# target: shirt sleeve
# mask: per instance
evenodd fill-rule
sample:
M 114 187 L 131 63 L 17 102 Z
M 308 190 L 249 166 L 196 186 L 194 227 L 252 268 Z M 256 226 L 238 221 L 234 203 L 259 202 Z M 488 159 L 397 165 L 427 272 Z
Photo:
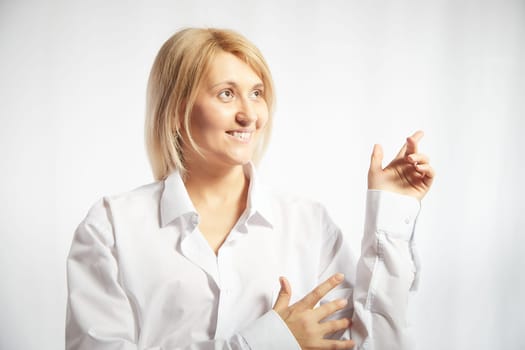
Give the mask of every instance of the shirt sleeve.
M 228 339 L 218 339 L 194 343 L 188 346 L 166 348 L 161 345 L 153 346 L 145 344 L 140 335 L 140 325 L 132 303 L 128 297 L 119 277 L 118 257 L 116 251 L 110 212 L 104 200 L 100 200 L 91 209 L 86 217 L 77 228 L 72 243 L 67 261 L 68 297 L 66 323 L 66 350 L 220 350 L 299 349 L 293 336 L 279 316 L 272 310 L 250 324 L 240 334 L 235 334 Z
M 367 197 L 365 227 L 361 250 L 361 255 L 357 267 L 356 283 L 353 296 L 354 302 L 354 309 L 352 335 L 361 349 L 399 349 L 407 350 L 413 348 L 407 317 L 409 295 L 416 276 L 416 266 L 411 242 L 413 238 L 415 223 L 420 207 L 419 201 L 414 198 L 384 191 L 368 190 Z
M 327 218 L 324 229 L 328 231 L 328 238 L 323 245 L 324 252 L 321 257 L 320 281 L 334 273 L 343 271 L 346 276 L 344 284 L 329 294 L 321 303 L 338 298 L 349 298 L 349 306 L 335 314 L 330 318 L 352 317 L 351 337 L 359 350 L 379 350 L 383 349 L 400 350 L 409 350 L 413 348 L 407 317 L 409 296 L 415 288 L 417 268 L 413 243 L 413 236 L 415 224 L 420 208 L 419 200 L 411 197 L 385 191 L 369 190 L 367 196 L 365 224 L 360 256 L 356 264 L 352 251 L 339 229 Z M 350 333 L 346 331 L 334 335 L 335 338 L 349 339 Z
M 240 333 L 250 346 L 250 349 L 257 350 L 269 350 L 276 349 L 297 350 L 301 350 L 299 345 L 291 332 L 280 316 L 275 311 L 270 310 Z

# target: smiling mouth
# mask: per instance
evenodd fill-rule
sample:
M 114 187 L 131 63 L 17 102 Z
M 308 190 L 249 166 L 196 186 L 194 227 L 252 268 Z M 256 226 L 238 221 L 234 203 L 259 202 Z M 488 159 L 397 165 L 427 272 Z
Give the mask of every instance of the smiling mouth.
M 245 132 L 233 131 L 229 131 L 226 133 L 241 141 L 247 141 L 250 139 L 252 132 Z

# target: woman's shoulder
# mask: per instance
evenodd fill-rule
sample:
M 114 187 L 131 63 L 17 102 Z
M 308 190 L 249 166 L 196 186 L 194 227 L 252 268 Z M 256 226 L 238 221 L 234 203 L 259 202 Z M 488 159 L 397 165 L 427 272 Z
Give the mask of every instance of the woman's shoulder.
M 160 200 L 163 188 L 163 181 L 155 181 L 135 188 L 130 190 L 102 196 L 92 204 L 85 219 L 99 220 L 111 218 L 116 212 L 141 211 L 146 211 L 158 207 L 158 203 Z
M 106 201 L 114 203 L 137 204 L 143 202 L 157 201 L 160 199 L 164 185 L 164 181 L 157 181 L 142 185 L 131 190 L 126 191 L 104 196 L 103 199 Z

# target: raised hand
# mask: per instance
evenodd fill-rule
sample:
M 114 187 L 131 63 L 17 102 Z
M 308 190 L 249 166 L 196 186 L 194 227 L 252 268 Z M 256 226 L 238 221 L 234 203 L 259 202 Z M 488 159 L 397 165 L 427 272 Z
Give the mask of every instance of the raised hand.
M 348 302 L 344 299 L 340 299 L 329 302 L 317 307 L 314 306 L 331 290 L 343 281 L 344 275 L 337 273 L 318 286 L 303 298 L 294 304 L 289 306 L 291 294 L 291 286 L 285 277 L 280 278 L 281 287 L 278 299 L 276 300 L 273 310 L 277 312 L 287 325 L 290 330 L 303 350 L 318 349 L 349 349 L 354 346 L 354 342 L 350 340 L 335 340 L 323 339 L 327 335 L 348 328 L 352 322 L 348 319 L 331 320 L 323 322 L 323 320 L 335 312 L 344 308 Z
M 424 135 L 422 131 L 418 131 L 406 139 L 406 142 L 397 155 L 387 167 L 382 168 L 383 153 L 382 148 L 379 144 L 374 145 L 368 176 L 368 188 L 373 189 L 391 191 L 406 195 L 412 196 L 420 200 L 424 197 L 432 185 L 435 174 L 434 169 L 430 166 L 428 157 L 422 153 L 418 153 L 418 143 Z

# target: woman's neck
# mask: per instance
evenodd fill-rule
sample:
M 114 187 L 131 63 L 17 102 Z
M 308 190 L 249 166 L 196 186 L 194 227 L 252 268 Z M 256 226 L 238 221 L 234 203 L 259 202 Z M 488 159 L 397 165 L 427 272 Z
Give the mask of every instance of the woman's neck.
M 246 202 L 248 190 L 249 182 L 244 173 L 242 164 L 236 166 L 219 168 L 206 166 L 202 167 L 191 166 L 187 170 L 185 181 L 185 186 L 192 201 L 198 210 L 200 206 L 212 207 L 226 205 L 239 205 Z

